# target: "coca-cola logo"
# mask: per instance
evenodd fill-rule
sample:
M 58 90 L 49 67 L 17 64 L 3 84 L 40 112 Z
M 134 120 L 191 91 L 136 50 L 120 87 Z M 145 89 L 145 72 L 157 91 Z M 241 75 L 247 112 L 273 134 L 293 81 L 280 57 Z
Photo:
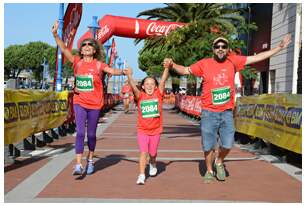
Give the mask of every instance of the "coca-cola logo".
M 106 25 L 104 26 L 98 31 L 97 38 L 99 40 L 105 36 L 110 30 L 108 26 Z
M 146 30 L 146 34 L 149 35 L 155 35 L 160 36 L 164 35 L 166 36 L 173 30 L 179 27 L 179 28 L 184 26 L 182 25 L 176 24 L 172 24 L 166 25 L 158 24 L 155 22 L 153 22 L 149 24 Z

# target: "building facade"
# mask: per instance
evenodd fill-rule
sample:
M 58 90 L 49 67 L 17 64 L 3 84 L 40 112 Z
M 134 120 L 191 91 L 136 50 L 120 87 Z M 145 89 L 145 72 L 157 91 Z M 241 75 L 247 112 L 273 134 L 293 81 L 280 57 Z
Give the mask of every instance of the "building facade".
M 259 85 L 256 93 L 260 94 L 265 93 L 302 93 L 302 68 L 301 33 L 302 29 L 301 18 L 301 4 L 291 3 L 287 4 L 283 3 L 250 3 L 248 4 L 234 4 L 235 8 L 239 8 L 245 11 L 244 17 L 249 23 L 254 21 L 258 29 L 238 37 L 245 41 L 247 46 L 246 50 L 242 50 L 244 55 L 254 55 L 271 49 L 277 46 L 286 34 L 290 33 L 292 38 L 292 42 L 288 47 L 269 59 L 251 65 L 251 67 L 256 68 L 259 76 L 258 81 L 255 85 Z
M 301 19 L 301 4 L 289 3 L 290 4 L 280 3 L 274 3 L 273 6 L 272 20 L 271 31 L 271 48 L 276 47 L 282 39 L 285 34 L 290 33 L 292 38 L 291 44 L 285 49 L 276 55 L 270 58 L 269 74 L 269 78 L 268 93 L 291 93 L 295 94 L 298 93 L 298 87 L 301 94 L 301 63 L 301 32 L 302 28 Z

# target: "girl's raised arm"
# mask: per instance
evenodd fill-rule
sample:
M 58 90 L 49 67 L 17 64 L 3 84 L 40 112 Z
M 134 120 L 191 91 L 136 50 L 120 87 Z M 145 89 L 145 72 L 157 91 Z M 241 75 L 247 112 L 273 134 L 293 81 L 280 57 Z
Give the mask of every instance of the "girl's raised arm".
M 165 87 L 165 85 L 169 75 L 169 66 L 168 68 L 165 64 L 164 66 L 164 71 L 162 75 L 161 80 L 159 84 L 159 89 L 162 94 L 163 94 Z

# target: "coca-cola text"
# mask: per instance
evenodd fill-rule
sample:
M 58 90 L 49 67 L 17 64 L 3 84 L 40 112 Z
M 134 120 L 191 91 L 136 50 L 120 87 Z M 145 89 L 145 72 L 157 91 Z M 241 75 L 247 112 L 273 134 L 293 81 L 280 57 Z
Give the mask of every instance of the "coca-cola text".
M 146 34 L 150 36 L 151 35 L 155 35 L 160 36 L 165 35 L 165 36 L 167 35 L 173 30 L 179 27 L 180 28 L 184 26 L 182 25 L 176 24 L 172 24 L 166 25 L 158 24 L 155 22 L 153 22 L 149 24 L 146 30 Z

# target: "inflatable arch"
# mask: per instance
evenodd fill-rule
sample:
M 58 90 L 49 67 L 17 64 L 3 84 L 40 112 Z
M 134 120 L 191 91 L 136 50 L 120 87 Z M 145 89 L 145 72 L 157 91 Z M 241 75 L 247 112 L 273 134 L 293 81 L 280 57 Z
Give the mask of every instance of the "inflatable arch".
M 151 20 L 132 18 L 118 16 L 106 15 L 101 19 L 100 19 L 98 23 L 100 27 L 97 33 L 97 40 L 102 44 L 114 35 L 122 37 L 144 39 L 153 36 L 160 36 L 170 34 L 168 33 L 177 28 L 183 27 L 186 23 L 174 22 L 170 22 L 155 20 Z M 78 48 L 83 40 L 87 38 L 92 38 L 92 34 L 89 29 L 85 34 L 81 36 L 77 43 Z

